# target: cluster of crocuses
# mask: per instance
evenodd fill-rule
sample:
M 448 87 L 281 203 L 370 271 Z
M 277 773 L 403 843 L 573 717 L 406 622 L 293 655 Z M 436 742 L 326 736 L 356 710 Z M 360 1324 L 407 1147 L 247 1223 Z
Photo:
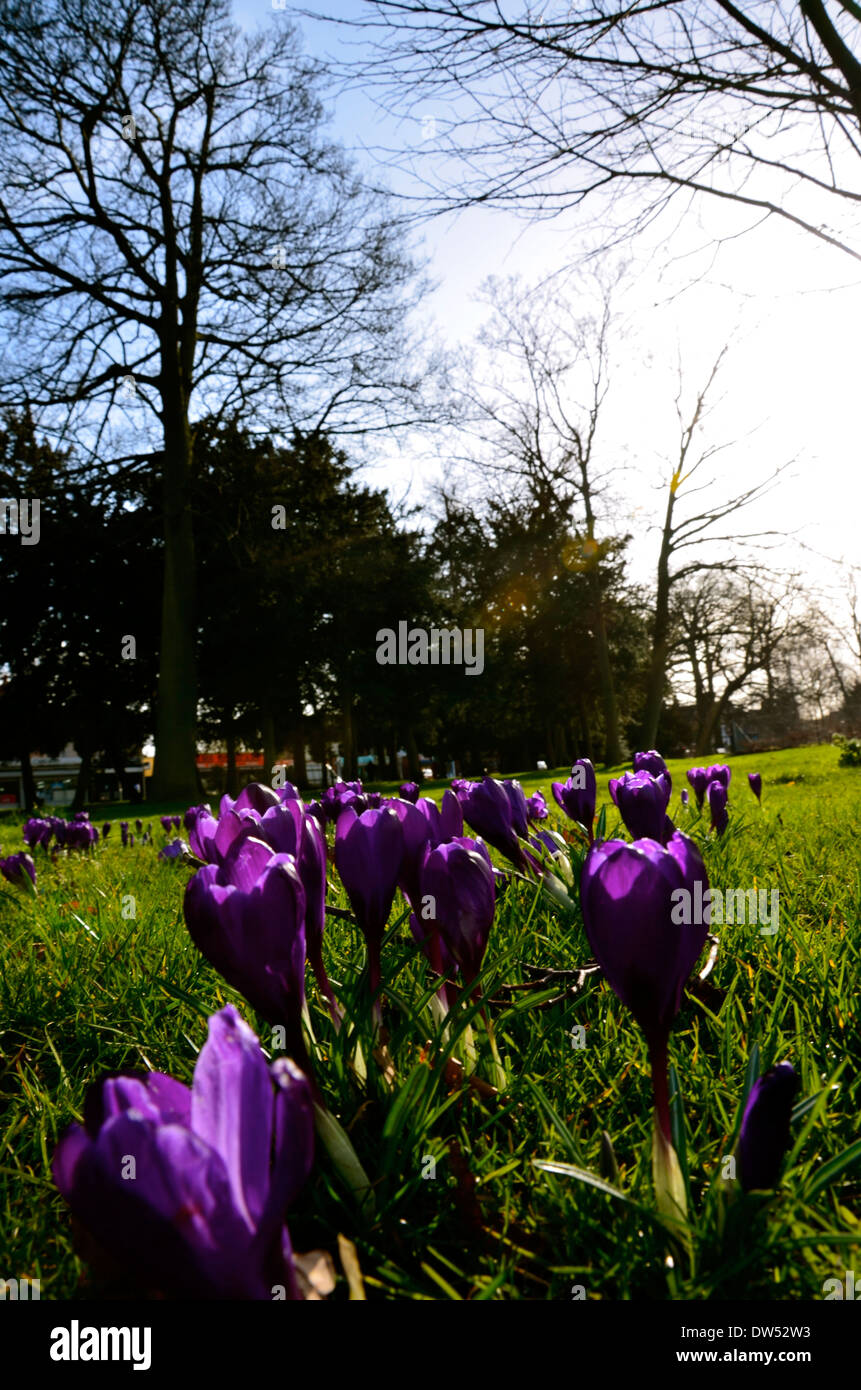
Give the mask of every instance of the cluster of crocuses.
M 557 803 L 587 834 L 591 842 L 581 871 L 580 902 L 587 937 L 605 979 L 642 1028 L 649 1052 L 655 1107 L 653 1163 L 659 1206 L 676 1219 L 685 1217 L 686 1202 L 679 1164 L 673 1148 L 668 1079 L 669 1038 L 687 980 L 706 943 L 707 923 L 680 921 L 674 907 L 681 889 L 695 899 L 709 888 L 703 857 L 694 841 L 677 830 L 667 814 L 673 779 L 661 755 L 654 750 L 634 754 L 633 771 L 609 782 L 609 792 L 633 840 L 593 841 L 592 824 L 596 801 L 594 771 L 588 760 L 578 760 L 566 784 L 554 783 L 552 789 Z M 789 1121 L 797 1078 L 787 1062 L 757 1082 L 749 1098 L 739 1140 L 740 1180 L 744 1188 L 774 1185 L 788 1138 Z M 730 770 L 725 764 L 687 772 L 692 787 L 711 799 L 714 828 L 721 834 L 726 823 L 715 817 L 715 808 L 725 809 Z M 762 778 L 750 773 L 751 788 L 759 798 Z
M 439 804 L 419 794 L 369 802 L 359 783 L 338 785 L 307 807 L 293 787 L 248 786 L 235 800 L 223 797 L 217 818 L 207 806 L 190 807 L 184 818 L 190 841 L 177 852 L 201 865 L 186 885 L 184 909 L 190 935 L 211 964 L 270 1023 L 282 1026 L 292 1063 L 283 1058 L 268 1068 L 254 1036 L 230 1006 L 210 1019 L 210 1040 L 200 1052 L 191 1091 L 168 1077 L 118 1078 L 103 1083 L 86 1121 L 63 1139 L 54 1161 L 55 1180 L 80 1218 L 109 1250 L 117 1249 L 120 1226 L 124 1253 L 157 1286 L 200 1296 L 268 1298 L 273 1283 L 298 1296 L 285 1214 L 311 1166 L 310 1108 L 318 1093 L 302 1031 L 307 958 L 338 1027 L 343 1016 L 322 960 L 329 855 L 324 826 L 334 822 L 332 857 L 367 945 L 369 983 L 374 1019 L 379 1023 L 383 940 L 398 887 L 408 901 L 412 934 L 439 982 L 439 998 L 450 1009 L 461 991 L 473 995 L 494 917 L 498 877 L 486 845 L 496 848 L 520 873 L 543 874 L 536 851 L 561 856 L 566 841 L 530 826 L 549 817 L 542 794 L 527 799 L 518 782 L 487 777 L 479 781 L 456 780 Z M 576 762 L 566 783 L 553 783 L 553 797 L 588 844 L 581 872 L 580 901 L 586 934 L 606 981 L 641 1026 L 649 1049 L 655 1098 L 654 1167 L 659 1204 L 669 1216 L 685 1216 L 685 1194 L 673 1146 L 667 1073 L 669 1037 L 686 983 L 707 939 L 705 924 L 680 924 L 673 908 L 675 890 L 709 886 L 698 846 L 673 826 L 666 813 L 672 779 L 655 751 L 635 755 L 633 773 L 611 781 L 611 794 L 634 841 L 595 841 L 596 778 L 588 759 Z M 756 1082 L 747 1100 L 738 1139 L 739 1177 L 745 1190 L 775 1185 L 786 1148 L 797 1076 L 786 1062 Z M 123 1166 L 132 1157 L 147 1179 L 130 1187 Z M 478 838 L 464 836 L 464 821 Z
M 440 806 L 427 797 L 386 799 L 385 804 L 363 808 L 361 785 L 333 787 L 324 800 L 306 808 L 291 785 L 277 790 L 253 783 L 234 800 L 223 797 L 217 819 L 207 808 L 196 808 L 189 834 L 189 851 L 204 865 L 187 884 L 184 913 L 191 936 L 208 960 L 269 1021 L 283 1026 L 292 1056 L 306 1064 L 301 1022 L 304 999 L 304 970 L 307 957 L 337 1025 L 341 1014 L 324 967 L 322 951 L 327 880 L 327 845 L 323 827 L 329 818 L 335 822 L 332 856 L 367 947 L 368 979 L 375 1019 L 380 1022 L 381 943 L 399 886 L 410 906 L 412 934 L 438 977 L 443 998 L 451 1001 L 455 972 L 471 987 L 481 966 L 495 910 L 495 881 L 490 856 L 482 841 L 464 836 L 464 798 L 447 791 Z M 498 783 L 493 785 L 504 804 L 502 820 L 510 823 L 509 799 Z
M 58 852 L 60 848 L 88 850 L 99 841 L 100 836 L 97 827 L 91 823 L 89 815 L 86 811 L 80 811 L 69 821 L 61 817 L 53 816 L 42 818 L 35 817 L 28 819 L 23 828 L 23 838 L 32 851 L 38 847 Z M 111 823 L 107 822 L 103 828 L 103 838 L 109 833 Z

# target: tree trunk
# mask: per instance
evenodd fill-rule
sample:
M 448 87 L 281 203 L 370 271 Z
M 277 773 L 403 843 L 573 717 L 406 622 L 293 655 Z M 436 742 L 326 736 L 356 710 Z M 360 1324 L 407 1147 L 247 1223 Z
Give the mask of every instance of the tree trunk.
M 390 759 L 388 772 L 391 779 L 395 780 L 399 780 L 399 768 L 397 755 L 398 745 L 398 737 L 396 728 L 393 725 L 390 732 Z
M 710 753 L 715 745 L 715 730 L 719 725 L 728 697 L 726 693 L 724 696 L 712 700 L 705 712 L 701 722 L 697 737 L 695 753 L 698 756 Z
M 408 726 L 405 745 L 407 752 L 408 767 L 410 779 L 421 785 L 422 778 L 419 760 L 419 754 L 414 732 L 412 726 Z
M 596 566 L 593 576 L 595 641 L 598 664 L 599 683 L 605 728 L 605 761 L 608 766 L 616 766 L 621 762 L 622 756 L 617 705 L 611 667 L 600 585 L 600 577 Z
M 293 781 L 299 786 L 307 786 L 307 770 L 306 765 L 304 721 L 300 715 L 294 727 L 293 740 Z
M 225 790 L 227 795 L 234 799 L 239 795 L 238 776 L 236 758 L 236 740 L 234 722 L 231 713 L 225 712 L 225 734 L 227 761 Z
M 171 380 L 163 386 L 163 422 L 165 443 L 163 471 L 164 578 L 157 701 L 156 750 L 151 795 L 158 800 L 196 800 L 200 786 L 196 764 L 197 697 L 196 664 L 196 577 L 191 486 L 192 444 L 187 412 L 179 380 Z M 165 377 L 172 375 L 167 367 Z
M 22 790 L 25 808 L 29 816 L 35 815 L 37 809 L 36 800 L 36 786 L 31 764 L 29 751 L 21 752 Z
M 671 487 L 668 502 L 657 569 L 657 584 L 655 604 L 655 614 L 652 631 L 652 646 L 647 684 L 643 739 L 646 748 L 656 748 L 666 682 L 666 664 L 669 651 L 669 604 L 671 584 L 669 569 L 672 546 L 672 520 L 675 494 Z
M 341 755 L 343 759 L 342 777 L 346 780 L 355 780 L 356 774 L 352 702 L 353 704 L 352 686 L 345 684 L 342 694 L 342 712 L 343 738 L 341 748 Z
M 74 797 L 70 809 L 73 814 L 85 808 L 88 799 L 91 765 L 91 754 L 89 749 L 84 747 L 81 753 L 81 764 L 77 779 Z
M 545 755 L 548 767 L 555 767 L 560 765 L 556 755 L 556 747 L 552 729 L 551 721 L 548 719 L 545 724 Z

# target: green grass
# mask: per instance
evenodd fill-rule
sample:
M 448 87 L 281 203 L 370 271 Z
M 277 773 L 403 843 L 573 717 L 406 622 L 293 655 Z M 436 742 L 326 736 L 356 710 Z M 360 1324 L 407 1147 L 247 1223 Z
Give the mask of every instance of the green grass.
M 821 1298 L 824 1279 L 861 1267 L 861 1164 L 839 1159 L 858 1139 L 861 1057 L 858 986 L 861 957 L 861 867 L 858 850 L 861 774 L 837 767 L 836 750 L 819 747 L 733 759 L 729 831 L 720 843 L 677 802 L 688 762 L 674 761 L 673 818 L 703 845 L 712 886 L 780 888 L 780 930 L 770 939 L 751 926 L 723 926 L 709 989 L 686 997 L 670 1043 L 683 1109 L 684 1158 L 689 1175 L 694 1261 L 672 1243 L 655 1215 L 650 1168 L 651 1099 L 645 1049 L 639 1030 L 606 986 L 592 975 L 578 992 L 552 1002 L 559 988 L 509 993 L 502 987 L 529 979 L 525 964 L 561 970 L 577 968 L 591 955 L 578 914 L 567 917 L 534 887 L 515 881 L 500 898 L 483 977 L 508 1084 L 497 1097 L 448 1081 L 439 1057 L 444 1041 L 431 1019 L 427 971 L 414 946 L 398 896 L 384 953 L 385 1014 L 395 1078 L 391 1085 L 372 1059 L 365 1084 L 353 1072 L 347 1030 L 336 1037 L 308 974 L 309 999 L 320 1084 L 375 1186 L 375 1212 L 362 1211 L 321 1152 L 311 1181 L 289 1220 L 295 1249 L 335 1248 L 339 1232 L 356 1243 L 369 1298 L 570 1299 L 575 1285 L 589 1298 Z M 49 1158 L 66 1124 L 80 1117 L 86 1087 L 105 1071 L 153 1066 L 189 1082 L 208 1014 L 232 1000 L 269 1047 L 271 1031 L 200 957 L 183 927 L 182 892 L 190 870 L 155 859 L 164 837 L 155 819 L 155 845 L 122 850 L 117 828 L 91 857 L 38 855 L 39 897 L 0 887 L 0 1276 L 40 1278 L 43 1298 L 102 1297 L 108 1287 L 76 1254 L 69 1214 L 50 1180 Z M 803 1081 L 799 1101 L 818 1099 L 794 1124 L 795 1149 L 778 1193 L 723 1202 L 722 1159 L 730 1153 L 749 1074 L 784 1058 L 792 1061 Z M 369 1055 L 371 1048 L 362 992 L 363 943 L 350 922 L 333 917 L 327 927 L 326 964 Z M 603 1130 L 612 1138 L 626 1201 L 575 1178 L 537 1169 L 535 1158 L 599 1172 Z M 92 809 L 93 820 L 155 816 L 151 807 Z M 493 1077 L 485 1033 L 474 1015 L 479 1077 Z M 21 848 L 19 822 L 0 825 L 2 853 Z M 527 792 L 565 778 L 565 770 L 521 777 Z M 746 785 L 748 769 L 764 775 L 762 812 Z M 618 827 L 602 774 L 598 804 L 607 803 L 607 835 Z M 585 1027 L 585 1048 L 571 1045 L 574 1024 Z M 463 1018 L 456 1016 L 451 1048 L 462 1042 Z M 331 904 L 348 906 L 338 888 Z

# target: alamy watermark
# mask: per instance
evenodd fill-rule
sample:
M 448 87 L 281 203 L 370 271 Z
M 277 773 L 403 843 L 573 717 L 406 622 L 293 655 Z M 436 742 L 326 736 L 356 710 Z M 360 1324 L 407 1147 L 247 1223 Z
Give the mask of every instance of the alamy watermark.
M 410 628 L 408 621 L 398 622 L 397 634 L 392 628 L 379 629 L 376 635 L 377 646 L 376 659 L 379 664 L 420 665 L 464 665 L 466 675 L 480 675 L 484 668 L 484 630 L 480 628 L 472 629 L 447 628 L 439 629 Z
M 40 539 L 40 499 L 0 499 L 0 534 L 18 534 L 23 545 L 37 545 Z
M 671 919 L 674 924 L 695 925 L 711 925 L 734 924 L 760 925 L 760 936 L 775 936 L 779 925 L 779 889 L 703 889 L 702 881 L 696 880 L 693 893 L 684 887 L 673 890 L 671 897 L 673 904 Z
M 18 1279 L 6 1279 L 0 1278 L 0 1300 L 23 1301 L 40 1301 L 40 1279 L 28 1279 L 26 1276 Z

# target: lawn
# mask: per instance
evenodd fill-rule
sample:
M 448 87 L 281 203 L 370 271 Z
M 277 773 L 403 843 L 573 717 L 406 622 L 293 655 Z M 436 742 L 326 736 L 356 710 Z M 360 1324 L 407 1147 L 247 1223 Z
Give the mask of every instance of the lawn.
M 671 1038 L 675 1134 L 690 1193 L 691 1248 L 675 1243 L 657 1216 L 650 1182 L 651 1096 L 645 1044 L 638 1027 L 599 976 L 576 977 L 591 954 L 578 913 L 566 913 L 532 884 L 515 880 L 500 895 L 482 977 L 506 1078 L 498 1091 L 480 1019 L 472 1006 L 478 1084 L 469 1084 L 451 1059 L 464 1044 L 462 1010 L 445 1040 L 430 1012 L 428 972 L 409 932 L 403 901 L 398 894 L 383 951 L 388 1058 L 375 1062 L 364 996 L 364 941 L 349 917 L 329 917 L 324 947 L 327 969 L 356 1029 L 335 1032 L 308 971 L 308 995 L 316 1072 L 325 1100 L 348 1133 L 374 1189 L 373 1206 L 359 1203 L 321 1150 L 310 1182 L 288 1218 L 295 1250 L 337 1249 L 339 1234 L 354 1242 L 369 1299 L 590 1299 L 823 1298 L 823 1282 L 861 1265 L 861 1147 L 844 1157 L 858 1139 L 861 1061 L 858 990 L 861 961 L 861 772 L 838 768 L 835 749 L 818 747 L 730 759 L 730 829 L 720 841 L 709 834 L 708 820 L 679 807 L 686 761 L 669 762 L 674 784 L 669 814 L 702 845 L 712 887 L 780 889 L 779 930 L 767 937 L 754 926 L 721 924 L 714 969 L 687 992 Z M 166 837 L 154 819 L 154 845 L 120 846 L 118 827 L 89 855 L 37 853 L 38 898 L 0 882 L 0 1235 L 5 1277 L 39 1278 L 42 1298 L 99 1297 L 128 1285 L 87 1260 L 50 1175 L 50 1156 L 66 1125 L 81 1117 L 86 1087 L 106 1071 L 155 1068 L 189 1082 L 210 1013 L 233 1001 L 271 1051 L 272 1031 L 202 958 L 185 931 L 182 903 L 190 868 L 156 859 Z M 758 1070 L 789 1059 L 801 1078 L 792 1147 L 776 1194 L 728 1196 L 723 1160 L 731 1151 L 746 1089 Z M 568 770 L 520 776 L 526 793 L 543 787 L 556 828 L 564 825 L 549 790 Z M 538 1158 L 609 1177 L 613 1192 L 575 1175 L 536 1168 Z M 92 820 L 157 816 L 165 807 L 93 809 Z M 0 853 L 21 849 L 20 820 L 0 822 Z M 600 774 L 598 806 L 607 805 L 606 835 L 623 833 Z M 763 775 L 762 809 L 746 786 L 749 769 Z M 358 1075 L 352 1046 L 363 1038 L 368 1074 Z M 350 906 L 335 877 L 329 903 L 342 911 Z M 347 1297 L 343 1278 L 333 1298 Z

